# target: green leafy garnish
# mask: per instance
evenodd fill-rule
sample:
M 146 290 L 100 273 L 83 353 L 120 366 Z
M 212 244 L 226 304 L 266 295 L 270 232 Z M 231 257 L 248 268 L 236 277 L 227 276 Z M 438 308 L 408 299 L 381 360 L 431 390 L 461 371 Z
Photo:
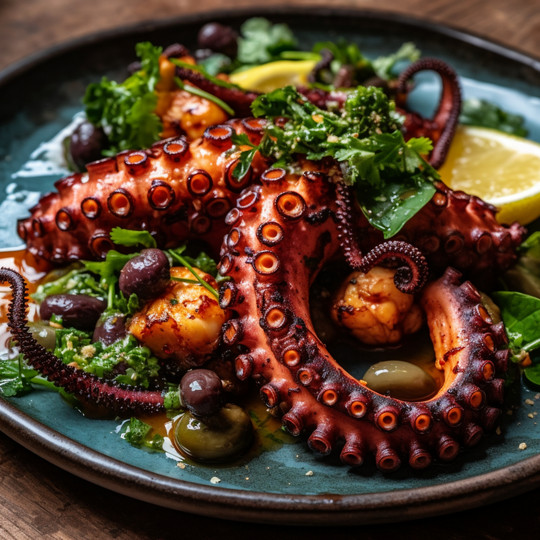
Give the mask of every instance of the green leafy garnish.
M 75 361 L 79 368 L 87 372 L 92 373 L 99 377 L 113 377 L 119 383 L 141 386 L 147 388 L 152 380 L 159 375 L 159 362 L 147 347 L 139 345 L 135 337 L 129 333 L 124 339 L 119 340 L 108 346 L 99 341 L 93 342 L 91 333 L 71 328 L 57 329 L 56 338 L 57 342 L 54 354 L 68 364 Z
M 523 357 L 523 352 L 527 353 L 536 349 L 540 348 L 540 299 L 519 292 L 511 291 L 496 292 L 491 295 L 501 311 L 501 316 L 505 326 L 507 335 L 509 339 L 509 346 L 512 351 L 514 360 L 519 361 Z
M 0 393 L 6 397 L 20 396 L 28 393 L 32 391 L 35 385 L 51 390 L 60 391 L 55 385 L 40 375 L 38 371 L 31 368 L 27 365 L 22 354 L 18 354 L 13 358 L 7 358 L 0 360 Z
M 146 148 L 159 139 L 162 126 L 160 119 L 155 113 L 158 97 L 154 90 L 159 78 L 159 59 L 162 49 L 146 42 L 136 44 L 136 52 L 141 61 L 141 69 L 129 77 L 121 84 L 103 77 L 100 83 L 93 83 L 88 86 L 83 102 L 88 120 L 96 126 L 102 127 L 107 135 L 110 145 L 105 154 L 113 155 L 123 150 Z
M 233 173 L 239 176 L 247 170 L 256 150 L 266 157 L 272 157 L 275 161 L 274 167 L 288 167 L 296 161 L 297 154 L 303 154 L 308 159 L 317 161 L 332 156 L 340 165 L 340 180 L 355 187 L 358 199 L 366 218 L 388 238 L 396 234 L 407 221 L 427 203 L 435 191 L 432 181 L 438 178 L 438 174 L 422 157 L 432 150 L 432 142 L 425 138 L 415 138 L 405 141 L 400 130 L 400 117 L 395 113 L 393 104 L 380 89 L 372 87 L 359 87 L 350 93 L 342 111 L 336 112 L 321 110 L 289 86 L 258 97 L 252 105 L 253 115 L 269 118 L 260 144 L 240 153 L 239 164 Z M 238 136 L 233 139 L 237 145 L 248 145 L 247 137 Z M 285 125 L 274 121 L 287 118 Z
M 157 433 L 150 437 L 152 431 L 152 427 L 137 418 L 133 417 L 125 424 L 127 425 L 122 433 L 122 437 L 132 445 L 138 447 L 145 447 L 154 450 L 162 450 L 164 438 Z
M 138 246 L 142 246 L 146 248 L 153 248 L 157 247 L 154 237 L 146 230 L 129 230 L 118 227 L 114 227 L 110 233 L 110 238 L 115 244 L 129 247 Z
M 107 292 L 96 280 L 93 274 L 81 267 L 73 269 L 57 279 L 46 282 L 39 285 L 35 293 L 31 295 L 36 302 L 40 303 L 48 296 L 56 294 L 78 294 L 102 298 L 106 298 Z
M 461 124 L 490 128 L 505 132 L 511 134 L 522 137 L 527 137 L 528 131 L 524 125 L 525 121 L 524 117 L 506 112 L 496 105 L 485 100 L 474 98 L 464 100 L 459 120 Z
M 237 59 L 241 64 L 248 65 L 253 65 L 265 63 L 278 59 L 280 55 L 283 51 L 292 50 L 296 49 L 296 40 L 290 28 L 285 24 L 273 24 L 265 18 L 257 17 L 247 20 L 241 27 L 241 35 L 238 40 L 238 48 Z

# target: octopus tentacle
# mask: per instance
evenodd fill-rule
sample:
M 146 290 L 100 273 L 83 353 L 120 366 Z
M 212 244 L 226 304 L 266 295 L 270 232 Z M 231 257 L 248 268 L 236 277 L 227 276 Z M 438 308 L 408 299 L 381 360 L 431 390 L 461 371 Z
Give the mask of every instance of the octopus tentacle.
M 309 313 L 309 286 L 321 266 L 335 254 L 338 229 L 332 216 L 334 205 L 331 186 L 311 180 L 318 171 L 308 170 L 301 176 L 283 173 L 264 180 L 250 206 L 234 211 L 234 226 L 242 234 L 231 250 L 224 242 L 220 270 L 233 280 L 221 290 L 221 303 L 237 314 L 227 325 L 227 341 L 243 350 L 234 362 L 240 379 L 251 377 L 261 386 L 261 398 L 282 420 L 284 426 L 294 435 L 305 434 L 310 448 L 323 456 L 338 451 L 343 462 L 356 467 L 372 456 L 380 470 L 393 471 L 405 460 L 416 468 L 424 468 L 434 459 L 447 460 L 454 459 L 460 449 L 478 443 L 483 432 L 492 427 L 500 407 L 502 378 L 508 357 L 504 338 L 488 316 L 478 292 L 469 282 L 461 283 L 458 271 L 448 270 L 443 277 L 428 286 L 423 296 L 438 364 L 445 371 L 446 381 L 436 396 L 426 401 L 407 402 L 374 392 L 344 370 L 332 357 L 315 333 Z M 290 200 L 289 213 L 276 212 L 279 197 L 286 192 Z M 261 227 L 268 227 L 268 237 L 260 233 Z
M 364 257 L 363 263 L 360 269 L 362 272 L 366 273 L 377 264 L 381 264 L 386 260 L 405 262 L 405 265 L 399 266 L 394 277 L 394 281 L 398 289 L 403 292 L 411 294 L 417 292 L 423 287 L 427 280 L 429 270 L 427 262 L 421 251 L 412 245 L 402 241 L 395 240 L 382 243 L 375 247 L 369 252 Z
M 114 226 L 148 230 L 154 235 L 158 244 L 164 247 L 192 237 L 209 244 L 214 253 L 218 252 L 220 243 L 227 229 L 223 218 L 234 205 L 239 192 L 261 173 L 264 161 L 258 154 L 250 170 L 240 181 L 232 175 L 239 157 L 233 152 L 232 133 L 237 132 L 246 134 L 255 145 L 260 141 L 264 123 L 255 119 L 243 119 L 207 128 L 202 138 L 189 143 L 183 138 L 170 139 L 157 143 L 148 150 L 126 151 L 113 158 L 109 158 L 89 164 L 87 173 L 70 175 L 54 184 L 58 191 L 45 196 L 31 210 L 31 217 L 18 221 L 18 232 L 32 254 L 60 263 L 86 258 L 102 258 L 114 245 L 108 234 Z
M 395 275 L 395 283 L 399 290 L 411 294 L 421 289 L 428 277 L 428 268 L 427 261 L 419 249 L 402 241 L 390 241 L 379 244 L 366 254 L 362 255 L 357 239 L 350 192 L 350 188 L 340 181 L 336 185 L 336 202 L 337 206 L 336 215 L 338 222 L 338 237 L 346 260 L 353 269 L 360 270 L 365 273 L 378 264 L 390 259 L 394 262 L 398 260 L 406 264 L 399 267 Z
M 242 90 L 241 88 L 230 86 L 220 86 L 209 80 L 201 73 L 197 71 L 182 67 L 176 67 L 176 74 L 180 79 L 189 81 L 201 89 L 217 97 L 229 105 L 235 112 L 238 117 L 247 117 L 251 116 L 251 104 L 259 94 L 255 92 Z
M 409 66 L 400 74 L 397 87 L 398 95 L 396 102 L 398 106 L 404 107 L 408 90 L 409 79 L 416 73 L 427 70 L 435 71 L 442 79 L 442 89 L 438 107 L 432 119 L 426 121 L 416 114 L 410 112 L 406 114 L 404 129 L 409 137 L 425 135 L 432 139 L 434 145 L 430 158 L 430 162 L 433 167 L 438 168 L 443 164 L 447 154 L 456 129 L 461 108 L 461 91 L 456 72 L 446 63 L 436 58 L 422 58 Z
M 29 365 L 41 373 L 57 386 L 76 396 L 83 401 L 104 407 L 111 412 L 118 414 L 153 414 L 164 410 L 164 397 L 161 391 L 152 391 L 124 385 L 118 385 L 65 364 L 53 354 L 38 343 L 31 334 L 27 326 L 27 289 L 24 279 L 15 271 L 5 268 L 0 268 L 0 281 L 8 282 L 12 288 L 13 299 L 9 306 L 8 317 L 8 324 L 13 337 Z

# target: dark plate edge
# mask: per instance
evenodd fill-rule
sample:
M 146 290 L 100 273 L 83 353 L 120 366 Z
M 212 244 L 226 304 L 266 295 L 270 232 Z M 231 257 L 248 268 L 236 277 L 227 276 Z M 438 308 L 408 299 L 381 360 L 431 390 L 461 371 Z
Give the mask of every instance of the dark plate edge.
M 374 494 L 348 495 L 290 495 L 217 488 L 174 479 L 131 466 L 90 449 L 47 427 L 0 397 L 0 429 L 17 442 L 48 461 L 79 477 L 122 494 L 172 509 L 231 520 L 299 525 L 348 525 L 410 520 L 459 511 L 509 498 L 540 486 L 540 455 L 483 475 L 442 485 Z M 306 7 L 279 6 L 271 8 L 246 8 L 199 13 L 183 17 L 155 20 L 91 34 L 56 45 L 14 63 L 0 72 L 0 87 L 23 75 L 37 65 L 79 48 L 121 37 L 127 37 L 177 25 L 198 24 L 217 19 L 222 20 L 260 15 L 273 18 L 305 15 Z M 454 39 L 477 49 L 497 55 L 540 73 L 540 60 L 503 44 L 457 28 L 409 16 L 381 11 L 340 8 L 333 9 L 317 7 L 309 8 L 309 17 L 361 17 L 375 21 L 403 25 L 413 29 Z
M 324 494 L 316 495 L 264 493 L 206 486 L 150 472 L 109 457 L 80 444 L 37 421 L 0 397 L 0 429 L 12 439 L 49 462 L 85 480 L 124 495 L 171 509 L 224 519 L 274 524 L 307 525 L 349 525 L 411 520 L 460 511 L 515 496 L 540 486 L 540 455 L 534 456 L 514 465 L 464 480 L 433 486 L 373 494 L 345 495 Z
M 119 37 L 139 34 L 177 25 L 198 24 L 214 19 L 222 20 L 254 16 L 282 17 L 291 16 L 306 16 L 306 7 L 284 6 L 277 6 L 272 8 L 258 7 L 220 10 L 209 12 L 202 12 L 170 19 L 158 19 L 137 23 L 119 28 L 100 31 L 57 44 L 28 56 L 9 65 L 0 72 L 0 86 L 21 75 L 36 65 L 72 50 Z M 533 69 L 540 72 L 540 56 L 536 58 L 515 48 L 508 47 L 501 43 L 474 33 L 464 31 L 456 27 L 406 15 L 384 11 L 341 8 L 327 8 L 316 6 L 309 8 L 309 18 L 328 17 L 353 17 L 404 25 L 422 32 L 427 32 L 451 38 L 481 50 L 490 52 Z

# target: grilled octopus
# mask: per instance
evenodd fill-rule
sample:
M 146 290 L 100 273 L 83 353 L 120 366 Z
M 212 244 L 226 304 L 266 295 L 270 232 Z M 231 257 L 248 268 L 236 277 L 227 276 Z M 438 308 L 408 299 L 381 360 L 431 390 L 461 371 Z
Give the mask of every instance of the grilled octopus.
M 293 173 L 275 167 L 259 154 L 241 181 L 233 176 L 239 153 L 232 141 L 232 133 L 245 133 L 253 144 L 259 143 L 265 120 L 244 117 L 208 127 L 201 138 L 190 141 L 180 136 L 161 141 L 147 150 L 130 151 L 88 165 L 88 173 L 73 175 L 56 183 L 57 192 L 45 196 L 17 226 L 31 253 L 57 263 L 104 256 L 114 245 L 108 234 L 114 226 L 149 230 L 162 248 L 192 238 L 205 241 L 219 260 L 220 273 L 231 278 L 221 289 L 219 304 L 233 316 L 222 326 L 222 344 L 233 354 L 236 374 L 240 380 L 253 379 L 259 386 L 262 399 L 293 435 L 306 435 L 310 449 L 324 455 L 338 452 L 343 463 L 357 467 L 372 455 L 381 471 L 394 471 L 406 460 L 414 468 L 426 467 L 435 459 L 446 461 L 455 458 L 461 448 L 474 445 L 496 424 L 503 398 L 503 383 L 509 355 L 504 325 L 492 320 L 473 282 L 480 277 L 485 281 L 513 264 L 525 231 L 517 222 L 509 226 L 497 224 L 495 208 L 476 197 L 453 191 L 440 182 L 431 201 L 401 230 L 398 238 L 385 242 L 360 213 L 333 163 L 301 161 L 301 170 Z M 332 357 L 314 329 L 309 310 L 309 289 L 322 267 L 342 256 L 352 267 L 365 271 L 382 262 L 397 266 L 396 286 L 407 293 L 418 293 L 429 279 L 421 295 L 439 368 L 444 372 L 444 384 L 432 398 L 414 403 L 379 394 L 345 371 Z M 68 392 L 120 414 L 156 413 L 165 407 L 162 393 L 118 385 L 68 366 L 34 341 L 26 326 L 26 291 L 23 279 L 11 270 L 1 269 L 0 276 L 14 288 L 8 321 L 14 337 L 29 363 Z M 405 124 L 408 136 L 427 133 L 435 142 L 430 161 L 438 166 L 443 161 L 455 127 L 459 110 L 459 87 L 453 70 L 437 60 L 424 60 L 408 68 L 398 82 L 403 93 L 410 77 L 420 69 L 435 69 L 443 79 L 442 99 L 434 117 L 426 121 L 409 112 Z M 182 77 L 218 95 L 221 90 L 195 72 L 181 72 Z M 223 94 L 225 101 L 240 97 Z M 398 106 L 404 107 L 404 96 L 399 97 Z

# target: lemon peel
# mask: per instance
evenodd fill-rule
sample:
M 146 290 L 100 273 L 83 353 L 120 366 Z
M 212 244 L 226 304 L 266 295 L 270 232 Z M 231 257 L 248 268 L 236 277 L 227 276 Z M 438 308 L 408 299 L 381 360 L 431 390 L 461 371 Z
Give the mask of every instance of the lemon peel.
M 497 207 L 499 211 L 497 218 L 500 223 L 509 223 L 517 221 L 525 225 L 540 216 L 540 144 L 536 142 L 488 128 L 465 126 L 459 126 L 445 162 L 439 171 L 442 180 L 454 190 L 461 190 L 481 198 Z
M 264 93 L 289 85 L 296 86 L 307 84 L 307 76 L 313 69 L 316 63 L 312 60 L 293 61 L 285 60 L 281 60 L 253 67 L 230 75 L 231 82 L 247 90 L 256 91 Z

